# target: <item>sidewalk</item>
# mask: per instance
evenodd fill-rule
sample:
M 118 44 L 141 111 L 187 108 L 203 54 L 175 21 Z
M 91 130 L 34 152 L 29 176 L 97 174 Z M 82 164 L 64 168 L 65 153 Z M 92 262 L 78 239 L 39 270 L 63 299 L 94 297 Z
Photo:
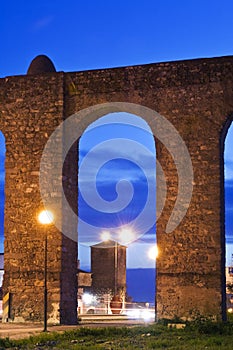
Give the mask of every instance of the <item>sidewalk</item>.
M 16 339 L 27 338 L 33 335 L 41 333 L 43 330 L 43 325 L 41 324 L 22 324 L 6 323 L 2 324 L 1 322 L 0 327 L 0 338 L 5 338 L 7 337 L 12 339 Z M 48 332 L 63 331 L 70 329 L 74 329 L 81 326 L 49 326 L 48 328 Z
M 117 319 L 108 320 L 104 319 L 103 321 L 99 320 L 89 320 L 89 322 L 86 320 L 78 325 L 60 325 L 48 326 L 48 332 L 62 332 L 75 329 L 82 327 L 91 327 L 89 328 L 96 327 L 126 327 L 124 326 L 130 327 L 138 325 L 145 325 L 145 322 L 137 320 L 115 320 Z M 7 337 L 11 339 L 18 339 L 27 338 L 33 335 L 39 334 L 43 332 L 43 324 L 33 324 L 24 323 L 26 324 L 6 323 L 0 323 L 0 338 L 5 338 Z

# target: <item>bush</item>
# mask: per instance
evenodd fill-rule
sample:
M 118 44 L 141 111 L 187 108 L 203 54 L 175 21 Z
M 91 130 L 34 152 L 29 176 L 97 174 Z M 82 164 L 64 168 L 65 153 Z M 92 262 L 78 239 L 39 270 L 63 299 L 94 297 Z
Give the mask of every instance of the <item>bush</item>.
M 11 341 L 8 337 L 3 339 L 0 338 L 0 350 L 1 350 L 15 346 L 15 345 L 14 341 Z
M 211 335 L 209 334 L 217 335 L 215 334 L 224 335 L 232 335 L 233 333 L 233 323 L 228 321 L 229 322 L 216 322 L 210 319 L 202 317 L 200 317 L 195 320 L 191 322 L 187 322 L 186 326 L 186 330 L 199 333 L 200 334 L 206 334 Z

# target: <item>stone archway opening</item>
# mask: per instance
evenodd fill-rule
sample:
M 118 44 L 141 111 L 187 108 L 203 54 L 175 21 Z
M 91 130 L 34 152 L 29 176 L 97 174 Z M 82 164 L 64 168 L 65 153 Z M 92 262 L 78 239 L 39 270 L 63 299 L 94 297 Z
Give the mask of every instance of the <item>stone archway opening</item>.
M 6 151 L 5 144 L 5 138 L 2 132 L 0 130 L 0 303 L 2 299 L 2 287 L 4 271 L 4 216 L 5 196 L 5 155 Z
M 225 276 L 226 294 L 226 310 L 227 318 L 231 318 L 233 314 L 233 204 L 232 200 L 233 196 L 233 155 L 232 151 L 233 143 L 233 128 L 231 120 L 226 127 L 226 132 L 224 136 L 224 195 L 225 201 L 224 205 L 225 211 L 225 271 L 224 278 Z
M 78 202 L 79 220 L 78 231 L 80 268 L 79 273 L 79 313 L 104 313 L 111 314 L 111 299 L 117 294 L 121 294 L 122 304 L 121 313 L 135 317 L 154 319 L 155 311 L 155 277 L 156 243 L 156 164 L 155 143 L 153 135 L 149 126 L 143 119 L 135 115 L 122 112 L 108 114 L 98 119 L 87 127 L 82 136 L 79 143 L 79 198 Z M 89 278 L 87 283 L 87 272 L 92 273 L 92 280 Z M 87 285 L 83 285 L 85 276 Z

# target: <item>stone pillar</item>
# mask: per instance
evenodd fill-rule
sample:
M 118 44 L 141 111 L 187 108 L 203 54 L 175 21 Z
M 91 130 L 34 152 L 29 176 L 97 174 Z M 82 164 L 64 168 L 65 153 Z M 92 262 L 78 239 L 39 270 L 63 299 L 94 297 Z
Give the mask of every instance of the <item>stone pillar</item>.
M 1 107 L 0 127 L 4 134 L 6 141 L 5 184 L 5 225 L 4 229 L 5 239 L 4 253 L 5 269 L 3 287 L 3 293 L 11 293 L 11 302 L 10 319 L 14 322 L 24 322 L 43 321 L 44 299 L 44 270 L 45 234 L 47 234 L 48 241 L 47 248 L 47 255 L 48 315 L 48 323 L 63 323 L 68 324 L 77 322 L 76 310 L 77 300 L 77 284 L 76 280 L 77 264 L 77 243 L 67 239 L 62 234 L 53 224 L 45 227 L 38 223 L 37 217 L 40 211 L 44 209 L 41 196 L 39 182 L 41 157 L 45 145 L 53 131 L 64 120 L 63 81 L 64 73 L 43 73 L 41 74 L 6 78 L 0 80 L 1 92 L 3 91 Z M 73 188 L 73 197 L 77 199 L 77 185 L 75 191 Z M 53 183 L 51 183 L 51 193 L 57 197 L 57 193 L 52 193 Z M 55 176 L 53 178 L 54 183 L 60 179 Z M 55 171 L 48 168 L 48 172 Z M 62 143 L 57 146 L 62 148 Z M 55 215 L 62 215 L 62 212 Z

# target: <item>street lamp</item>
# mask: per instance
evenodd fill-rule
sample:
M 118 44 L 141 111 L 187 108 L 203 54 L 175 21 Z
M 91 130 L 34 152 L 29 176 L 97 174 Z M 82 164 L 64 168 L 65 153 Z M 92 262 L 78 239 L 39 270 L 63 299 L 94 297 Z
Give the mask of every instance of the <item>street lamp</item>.
M 121 228 L 121 229 L 118 233 L 119 238 L 120 242 L 124 244 L 128 244 L 134 241 L 135 239 L 135 231 L 133 229 L 129 228 Z
M 109 231 L 103 231 L 101 234 L 101 238 L 103 241 L 107 241 L 111 239 L 111 235 Z
M 47 332 L 47 232 L 45 228 L 45 233 L 44 256 L 44 327 L 43 332 Z M 41 224 L 45 226 L 52 223 L 53 221 L 53 215 L 50 211 L 46 210 L 42 210 L 38 216 L 38 220 Z
M 152 260 L 156 260 L 158 256 L 158 249 L 157 244 L 153 245 L 148 251 L 148 257 Z
M 118 243 L 119 242 L 115 241 L 114 254 L 114 272 L 115 276 L 114 277 L 115 281 L 114 288 L 114 292 L 115 296 L 117 295 L 118 291 L 117 291 L 118 269 Z
M 118 275 L 117 274 L 118 256 L 118 245 L 117 241 L 114 241 L 114 293 L 116 296 L 117 292 L 117 279 Z M 101 239 L 105 242 L 109 241 L 111 239 L 111 235 L 109 231 L 103 231 L 101 234 Z
M 117 293 L 117 286 L 118 272 L 117 270 L 118 266 L 118 245 L 117 241 L 114 241 L 114 294 L 116 297 Z M 109 241 L 111 239 L 111 235 L 109 231 L 103 231 L 101 234 L 101 239 L 105 242 Z

